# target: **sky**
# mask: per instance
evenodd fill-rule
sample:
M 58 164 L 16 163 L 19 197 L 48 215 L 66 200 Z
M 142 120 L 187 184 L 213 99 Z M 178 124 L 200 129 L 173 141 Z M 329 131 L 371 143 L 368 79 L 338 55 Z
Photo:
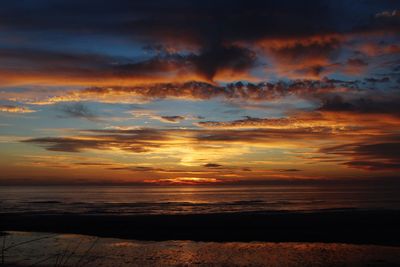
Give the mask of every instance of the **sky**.
M 0 184 L 126 183 L 149 184 L 192 184 L 259 183 L 271 181 L 322 181 L 326 180 L 359 181 L 397 179 L 400 168 L 400 2 L 387 0 L 283 1 L 191 1 L 153 0 L 139 1 L 5 0 L 0 10 Z

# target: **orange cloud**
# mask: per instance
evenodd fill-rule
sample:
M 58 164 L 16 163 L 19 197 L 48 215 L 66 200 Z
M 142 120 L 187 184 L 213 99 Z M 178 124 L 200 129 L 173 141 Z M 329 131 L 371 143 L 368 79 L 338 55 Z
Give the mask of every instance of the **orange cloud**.
M 341 44 L 345 39 L 344 35 L 334 34 L 325 34 L 321 35 L 313 35 L 304 37 L 284 38 L 273 39 L 275 38 L 262 39 L 255 44 L 264 51 L 265 55 L 273 60 L 272 66 L 267 66 L 267 71 L 271 71 L 275 72 L 280 76 L 295 79 L 316 79 L 328 74 L 328 73 L 332 71 L 330 68 L 334 64 L 333 60 L 337 52 L 341 48 Z
M 291 131 L 298 131 L 298 133 L 305 132 L 320 134 L 329 133 L 336 135 L 371 134 L 378 135 L 393 131 L 400 125 L 400 117 L 392 114 L 376 113 L 361 113 L 346 111 L 322 111 L 305 112 L 301 112 L 285 118 L 260 118 L 246 117 L 245 119 L 230 121 L 203 121 L 196 123 L 199 127 L 211 129 L 267 129 L 289 133 Z
M 0 112 L 15 113 L 32 113 L 37 111 L 31 109 L 27 107 L 18 106 L 10 105 L 0 105 Z
M 92 87 L 79 90 L 75 90 L 63 92 L 58 95 L 50 97 L 44 97 L 30 101 L 26 101 L 33 104 L 42 105 L 54 104 L 60 102 L 83 101 L 93 101 L 109 103 L 140 103 L 157 99 L 174 99 L 197 100 L 205 100 L 215 98 L 222 98 L 228 100 L 238 100 L 261 101 L 270 100 L 280 98 L 287 96 L 294 96 L 306 98 L 318 97 L 325 94 L 350 92 L 356 90 L 354 83 L 350 82 L 331 80 L 326 79 L 322 80 L 296 80 L 289 82 L 278 82 L 274 83 L 266 82 L 261 82 L 256 84 L 239 82 L 221 86 L 209 83 L 193 81 L 182 83 L 161 83 L 145 84 L 133 86 Z

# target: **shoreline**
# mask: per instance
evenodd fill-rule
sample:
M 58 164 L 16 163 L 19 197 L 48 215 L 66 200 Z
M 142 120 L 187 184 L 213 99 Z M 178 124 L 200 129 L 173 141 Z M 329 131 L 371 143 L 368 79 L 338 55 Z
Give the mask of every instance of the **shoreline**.
M 0 231 L 18 231 L 62 233 L 92 235 L 92 236 L 153 241 L 182 240 L 224 242 L 248 242 L 252 241 L 273 242 L 309 242 L 367 244 L 400 246 L 400 210 L 331 210 L 333 211 L 305 212 L 254 212 L 172 215 L 109 215 L 65 214 L 18 214 L 6 213 L 0 214 Z

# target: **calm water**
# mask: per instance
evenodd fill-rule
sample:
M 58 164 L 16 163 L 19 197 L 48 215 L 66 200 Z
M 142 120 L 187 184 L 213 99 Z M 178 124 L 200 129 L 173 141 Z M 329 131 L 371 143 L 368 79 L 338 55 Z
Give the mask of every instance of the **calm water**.
M 250 187 L 238 186 L 216 186 L 210 187 L 206 186 L 186 187 L 155 187 L 77 186 L 16 187 L 6 186 L 0 188 L 0 213 L 16 212 L 63 213 L 112 214 L 173 214 L 254 211 L 272 211 L 283 210 L 296 211 L 300 210 L 343 209 L 349 208 L 366 209 L 400 209 L 400 196 L 398 188 L 345 187 L 329 186 L 254 186 Z

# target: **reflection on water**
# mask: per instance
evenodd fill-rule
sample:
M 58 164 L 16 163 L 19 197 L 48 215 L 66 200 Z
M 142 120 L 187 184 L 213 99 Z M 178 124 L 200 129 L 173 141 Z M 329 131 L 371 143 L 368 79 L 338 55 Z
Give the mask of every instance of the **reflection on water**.
M 377 208 L 394 209 L 400 208 L 400 196 L 397 189 L 389 188 L 354 187 L 322 186 L 237 186 L 155 187 L 140 187 L 126 186 L 122 187 L 110 186 L 84 186 L 80 187 L 72 186 L 18 187 L 0 187 L 0 212 L 27 212 L 50 213 L 57 212 L 107 214 L 161 214 L 194 213 L 229 212 L 244 211 L 294 210 L 308 210 L 354 208 L 373 209 Z
M 319 243 L 274 243 L 258 242 L 242 243 L 238 242 L 228 243 L 199 242 L 185 241 L 170 241 L 158 242 L 125 240 L 77 235 L 58 235 L 42 233 L 9 232 L 5 244 L 7 249 L 5 255 L 5 263 L 10 264 L 45 266 L 279 266 L 400 266 L 400 248 L 370 245 L 329 244 Z

